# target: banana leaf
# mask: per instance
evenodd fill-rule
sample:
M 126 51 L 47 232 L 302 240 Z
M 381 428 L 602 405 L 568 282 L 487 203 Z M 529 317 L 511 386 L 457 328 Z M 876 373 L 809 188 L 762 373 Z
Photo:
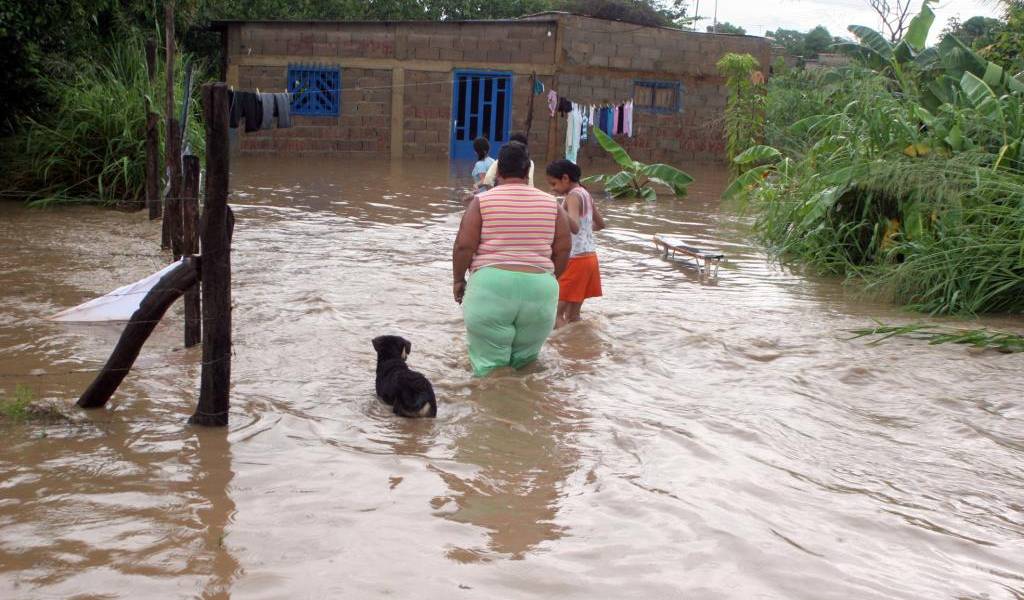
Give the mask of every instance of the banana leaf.
M 748 189 L 758 185 L 762 182 L 764 178 L 774 167 L 774 165 L 763 165 L 753 168 L 745 172 L 739 176 L 727 187 L 722 196 L 726 198 L 734 198 L 740 195 Z
M 616 162 L 623 168 L 629 170 L 635 169 L 635 163 L 621 146 L 599 128 L 594 128 L 594 132 L 602 148 L 609 153 Z
M 923 50 L 926 44 L 929 31 L 935 19 L 935 15 L 929 5 L 932 0 L 924 0 L 922 3 L 921 11 L 913 18 L 903 38 L 904 41 L 915 50 L 919 51 Z
M 923 50 L 914 58 L 914 62 L 917 67 L 923 71 L 933 71 L 942 67 L 942 57 L 938 47 L 930 47 Z
M 662 184 L 671 189 L 676 196 L 685 196 L 687 193 L 687 186 L 694 180 L 691 176 L 680 170 L 665 164 L 655 163 L 657 164 L 645 165 L 640 168 L 640 172 L 653 182 Z
M 893 51 L 895 62 L 902 65 L 913 61 L 915 57 L 915 52 L 909 43 L 905 40 L 902 40 L 896 44 Z
M 984 81 L 972 73 L 966 71 L 961 80 L 961 86 L 970 104 L 976 108 L 982 114 L 989 115 L 1001 108 L 994 92 Z
M 767 161 L 774 162 L 782 157 L 782 153 L 778 150 L 770 146 L 764 145 L 756 145 L 749 148 L 734 158 L 734 162 L 741 165 L 754 162 L 765 162 Z
M 876 55 L 886 63 L 892 62 L 893 54 L 893 45 L 878 32 L 868 27 L 859 25 L 849 25 L 848 30 L 856 36 L 861 43 L 862 47 L 866 48 Z
M 638 189 L 641 198 L 647 201 L 653 201 L 657 200 L 657 192 L 652 188 L 648 186 L 644 186 Z

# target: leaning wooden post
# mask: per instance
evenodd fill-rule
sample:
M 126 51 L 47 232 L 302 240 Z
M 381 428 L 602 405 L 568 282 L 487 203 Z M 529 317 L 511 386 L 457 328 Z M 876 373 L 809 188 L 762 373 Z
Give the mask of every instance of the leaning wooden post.
M 198 191 L 200 171 L 199 158 L 193 155 L 186 155 L 183 160 L 183 189 L 182 206 L 183 226 L 182 230 L 183 244 L 182 251 L 184 256 L 199 254 L 199 242 Z M 199 282 L 185 292 L 184 300 L 185 310 L 185 325 L 184 344 L 186 348 L 199 344 L 201 340 L 201 315 Z
M 131 369 L 140 352 L 142 347 L 168 308 L 188 289 L 194 286 L 199 279 L 199 258 L 188 257 L 173 269 L 166 273 L 144 297 L 120 336 L 119 340 L 105 365 L 89 387 L 79 398 L 77 405 L 82 408 L 98 408 L 104 406 Z
M 165 212 L 162 230 L 162 247 L 171 249 L 175 259 L 181 256 L 180 238 L 181 224 L 181 210 L 180 206 L 181 188 L 181 140 L 179 123 L 175 115 L 175 78 L 174 69 L 176 57 L 175 52 L 174 1 L 168 0 L 165 5 L 166 103 L 165 161 L 168 171 L 169 189 L 165 204 Z
M 228 139 L 229 113 L 228 86 L 223 83 L 204 84 L 202 91 L 204 119 L 206 128 L 206 184 L 201 236 L 203 270 L 201 291 L 203 354 L 200 396 L 198 406 L 189 423 L 210 426 L 224 426 L 228 424 L 231 352 L 231 311 L 230 224 L 232 220 L 227 201 L 229 186 L 229 143 Z
M 146 154 L 145 183 L 146 202 L 149 210 L 149 220 L 160 219 L 162 213 L 162 208 L 160 195 L 161 179 L 160 169 L 158 116 L 153 110 L 148 93 L 145 100 L 146 118 L 146 126 L 145 149 Z M 146 42 L 146 58 L 150 93 L 153 89 L 156 77 L 156 41 L 149 38 Z

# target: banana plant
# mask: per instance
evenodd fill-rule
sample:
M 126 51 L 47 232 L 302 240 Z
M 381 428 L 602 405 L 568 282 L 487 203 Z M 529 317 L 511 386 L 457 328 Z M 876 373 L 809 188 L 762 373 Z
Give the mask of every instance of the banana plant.
M 649 184 L 657 184 L 669 188 L 676 197 L 686 196 L 687 186 L 694 180 L 691 176 L 680 170 L 665 164 L 646 164 L 633 160 L 619 144 L 597 127 L 594 132 L 602 148 L 607 151 L 623 170 L 613 175 L 596 175 L 584 178 L 582 183 L 594 183 L 603 185 L 606 192 L 614 198 L 640 198 L 650 201 L 657 200 L 657 191 Z
M 844 42 L 835 44 L 834 48 L 858 58 L 876 71 L 885 72 L 902 84 L 906 65 L 912 62 L 929 62 L 935 59 L 935 53 L 926 48 L 928 34 L 936 16 L 930 5 L 936 0 L 923 0 L 921 10 L 912 20 L 902 39 L 895 43 L 890 42 L 880 33 L 872 28 L 860 25 L 852 25 L 847 28 L 860 42 Z
M 736 178 L 732 182 L 723 193 L 723 197 L 728 199 L 738 197 L 755 188 L 771 176 L 788 176 L 791 165 L 791 161 L 783 156 L 779 150 L 773 147 L 765 145 L 755 145 L 735 157 L 734 161 L 741 169 L 746 168 L 744 172 Z

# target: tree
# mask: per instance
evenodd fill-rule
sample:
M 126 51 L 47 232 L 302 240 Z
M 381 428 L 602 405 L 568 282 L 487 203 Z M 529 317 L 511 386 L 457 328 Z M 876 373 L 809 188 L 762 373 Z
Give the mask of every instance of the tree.
M 707 26 L 707 32 L 713 32 L 725 34 L 731 34 L 744 35 L 746 34 L 746 30 L 740 26 L 734 25 L 728 22 L 722 22 L 714 26 Z
M 553 8 L 587 16 L 651 26 L 677 26 L 686 21 L 686 4 L 684 0 L 562 0 L 549 3 Z M 492 2 L 491 4 L 500 4 L 503 2 Z
M 828 30 L 824 27 L 819 25 L 808 32 L 805 37 L 804 42 L 804 57 L 816 57 L 821 53 L 826 51 L 833 44 L 833 39 Z
M 888 30 L 890 41 L 894 43 L 902 39 L 912 17 L 910 11 L 914 0 L 867 0 L 868 4 L 878 15 L 881 19 L 884 29 Z
M 793 56 L 802 56 L 805 49 L 805 34 L 799 31 L 780 28 L 774 31 L 769 31 L 765 33 L 766 37 L 784 48 L 785 54 Z
M 966 45 L 975 49 L 979 49 L 993 44 L 1005 26 L 999 19 L 980 16 L 976 16 L 961 23 L 957 17 L 951 17 L 948 21 L 946 26 L 942 32 L 941 37 L 944 38 L 948 35 L 953 35 Z
M 985 50 L 986 57 L 993 61 L 1020 71 L 1024 71 L 1024 0 L 1004 0 L 1006 23 L 996 37 L 995 42 Z

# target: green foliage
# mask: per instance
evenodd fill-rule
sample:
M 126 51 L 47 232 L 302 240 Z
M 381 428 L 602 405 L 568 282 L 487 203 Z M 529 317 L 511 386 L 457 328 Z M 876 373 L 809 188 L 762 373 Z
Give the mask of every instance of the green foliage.
M 716 64 L 719 73 L 725 77 L 728 96 L 725 117 L 726 147 L 727 156 L 730 161 L 746 148 L 759 142 L 763 135 L 765 97 L 764 93 L 763 76 L 758 79 L 758 70 L 760 66 L 757 60 L 749 54 L 726 53 Z
M 0 399 L 0 418 L 13 422 L 20 422 L 26 420 L 29 416 L 29 406 L 34 397 L 30 389 L 25 386 L 18 384 L 15 389 L 13 397 Z
M 744 28 L 727 22 L 722 22 L 715 25 L 708 25 L 706 31 L 709 32 L 715 32 L 721 34 L 728 34 L 745 35 L 746 31 Z
M 869 291 L 917 309 L 937 313 L 1024 312 L 1024 173 L 1022 95 L 1002 70 L 987 67 L 981 77 L 967 71 L 950 85 L 948 100 L 931 111 L 924 107 L 921 96 L 894 92 L 888 74 L 859 67 L 820 73 L 796 72 L 770 81 L 766 137 L 771 146 L 754 146 L 734 159 L 745 170 L 726 191 L 728 195 L 745 199 L 757 216 L 755 228 L 760 238 L 779 256 L 804 261 L 820 271 L 861 281 Z M 909 90 L 923 88 L 913 79 Z
M 994 43 L 1004 28 L 1004 23 L 998 19 L 981 16 L 976 16 L 962 22 L 956 17 L 951 17 L 942 32 L 942 38 L 951 35 L 956 37 L 967 46 L 975 50 L 979 50 Z
M 18 140 L 20 158 L 7 175 L 36 204 L 59 202 L 96 202 L 112 205 L 136 200 L 144 197 L 145 165 L 145 119 L 144 98 L 151 97 L 154 112 L 163 113 L 165 82 L 163 74 L 159 74 L 151 88 L 146 68 L 143 43 L 137 35 L 112 44 L 93 65 L 83 66 L 68 79 L 61 77 L 43 77 L 40 84 L 51 92 L 56 104 L 46 121 L 26 116 Z M 193 98 L 187 141 L 195 153 L 202 154 L 204 137 L 198 99 Z M 179 78 L 175 99 L 180 103 L 184 93 L 182 77 L 184 56 L 179 55 L 176 73 Z
M 780 28 L 774 31 L 767 31 L 765 36 L 784 48 L 785 55 L 809 58 L 817 57 L 820 53 L 828 52 L 836 40 L 824 26 L 819 25 L 805 33 L 799 31 Z
M 931 345 L 949 343 L 970 345 L 976 348 L 993 349 L 1003 353 L 1024 352 L 1024 336 L 1008 332 L 985 329 L 965 329 L 941 327 L 927 324 L 913 324 L 901 326 L 892 326 L 879 322 L 875 326 L 850 330 L 854 339 L 877 336 L 868 343 L 876 345 L 897 336 L 925 340 Z
M 983 50 L 986 58 L 995 62 L 1018 73 L 1024 73 L 1024 2 L 1011 0 L 1002 2 L 1006 7 L 1006 17 L 1004 26 L 996 36 L 994 43 Z
M 601 145 L 623 170 L 613 175 L 596 175 L 585 178 L 583 182 L 603 185 L 606 192 L 614 198 L 642 198 L 646 200 L 656 200 L 658 192 L 649 184 L 656 184 L 669 188 L 676 197 L 686 196 L 687 186 L 694 180 L 689 175 L 680 170 L 665 164 L 645 164 L 634 160 L 610 137 L 598 128 L 594 128 L 594 133 Z
M 827 51 L 832 44 L 832 37 L 828 30 L 824 27 L 819 25 L 808 32 L 804 39 L 804 47 L 803 52 L 805 57 L 816 57 L 821 53 Z

